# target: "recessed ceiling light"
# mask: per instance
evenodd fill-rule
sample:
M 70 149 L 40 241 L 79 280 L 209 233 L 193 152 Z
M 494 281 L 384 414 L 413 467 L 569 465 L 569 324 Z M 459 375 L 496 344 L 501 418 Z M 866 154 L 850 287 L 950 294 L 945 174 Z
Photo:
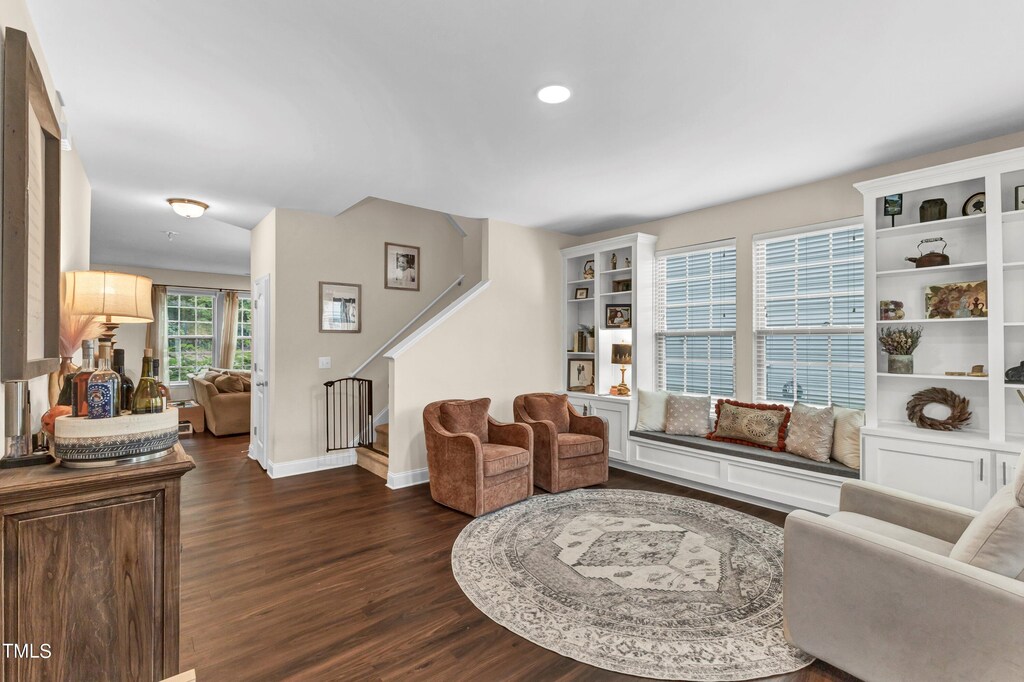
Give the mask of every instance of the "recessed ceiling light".
M 567 101 L 571 96 L 571 91 L 567 87 L 560 85 L 550 85 L 542 88 L 537 92 L 537 96 L 540 101 L 551 104 L 558 104 Z
M 196 200 L 181 198 L 171 198 L 166 201 L 176 213 L 181 216 L 187 218 L 196 218 L 202 216 L 209 207 L 208 204 Z

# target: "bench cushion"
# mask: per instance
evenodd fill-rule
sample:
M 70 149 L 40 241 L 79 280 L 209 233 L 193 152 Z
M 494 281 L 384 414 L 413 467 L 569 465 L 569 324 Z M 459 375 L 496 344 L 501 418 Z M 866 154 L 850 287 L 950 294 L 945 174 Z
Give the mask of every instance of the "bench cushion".
M 702 437 L 671 435 L 662 432 L 640 431 L 633 430 L 629 432 L 631 438 L 648 440 L 665 444 L 683 446 L 694 449 L 772 464 L 848 478 L 859 479 L 859 472 L 834 461 L 818 462 L 784 452 L 775 452 L 754 447 L 726 442 L 712 441 Z

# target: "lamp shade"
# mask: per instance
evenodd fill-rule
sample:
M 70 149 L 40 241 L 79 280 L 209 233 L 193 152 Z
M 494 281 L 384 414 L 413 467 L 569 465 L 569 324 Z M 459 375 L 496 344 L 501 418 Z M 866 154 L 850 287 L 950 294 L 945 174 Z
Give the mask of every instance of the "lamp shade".
M 79 315 L 93 315 L 108 323 L 132 323 L 153 322 L 152 297 L 152 280 L 147 277 L 132 274 L 98 271 L 74 271 L 64 273 L 64 301 L 71 313 Z
M 632 360 L 631 351 L 632 349 L 631 344 L 612 344 L 612 364 L 631 364 Z

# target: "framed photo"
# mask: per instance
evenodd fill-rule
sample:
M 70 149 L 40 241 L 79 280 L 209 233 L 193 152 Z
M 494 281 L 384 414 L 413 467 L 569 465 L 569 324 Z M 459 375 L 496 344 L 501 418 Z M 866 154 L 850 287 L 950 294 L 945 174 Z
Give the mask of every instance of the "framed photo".
M 357 333 L 361 332 L 361 285 L 357 284 L 329 282 L 320 281 L 319 286 L 320 332 Z
M 587 392 L 586 389 L 594 384 L 594 359 L 569 359 L 568 363 L 567 382 L 568 390 L 579 392 Z
M 614 280 L 612 283 L 612 293 L 625 292 L 631 292 L 632 279 L 624 279 L 622 280 Z
M 583 300 L 589 298 L 589 289 L 586 287 L 577 287 L 575 290 L 575 300 Z
M 1015 187 L 1014 194 L 1014 204 L 1015 210 L 1024 210 L 1024 185 Z
M 8 27 L 4 39 L 3 109 L 2 278 L 0 301 L 3 349 L 0 377 L 3 381 L 26 380 L 57 370 L 59 365 L 60 268 L 60 129 L 44 85 L 40 69 L 24 32 Z
M 978 214 L 984 214 L 986 211 L 986 197 L 985 192 L 979 192 L 969 197 L 965 202 L 962 208 L 962 215 L 966 216 Z
M 606 327 L 611 328 L 631 328 L 631 304 L 606 304 Z
M 901 193 L 892 195 L 885 196 L 883 200 L 883 212 L 884 216 L 894 216 L 902 214 L 903 197 Z
M 930 286 L 926 288 L 925 297 L 926 319 L 949 319 L 954 318 L 987 317 L 988 313 L 987 302 L 987 281 L 973 281 Z
M 415 291 L 420 291 L 420 270 L 421 264 L 419 247 L 389 243 L 385 243 L 385 288 Z
M 582 272 L 582 279 L 594 279 L 595 275 L 594 266 L 594 261 L 593 259 L 585 261 Z

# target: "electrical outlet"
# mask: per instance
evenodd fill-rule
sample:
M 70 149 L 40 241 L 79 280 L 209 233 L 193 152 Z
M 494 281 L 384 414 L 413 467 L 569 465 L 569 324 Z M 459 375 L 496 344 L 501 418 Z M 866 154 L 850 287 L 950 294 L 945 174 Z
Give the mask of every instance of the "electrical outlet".
M 331 369 L 331 357 L 327 356 L 328 357 L 319 357 L 319 369 Z

